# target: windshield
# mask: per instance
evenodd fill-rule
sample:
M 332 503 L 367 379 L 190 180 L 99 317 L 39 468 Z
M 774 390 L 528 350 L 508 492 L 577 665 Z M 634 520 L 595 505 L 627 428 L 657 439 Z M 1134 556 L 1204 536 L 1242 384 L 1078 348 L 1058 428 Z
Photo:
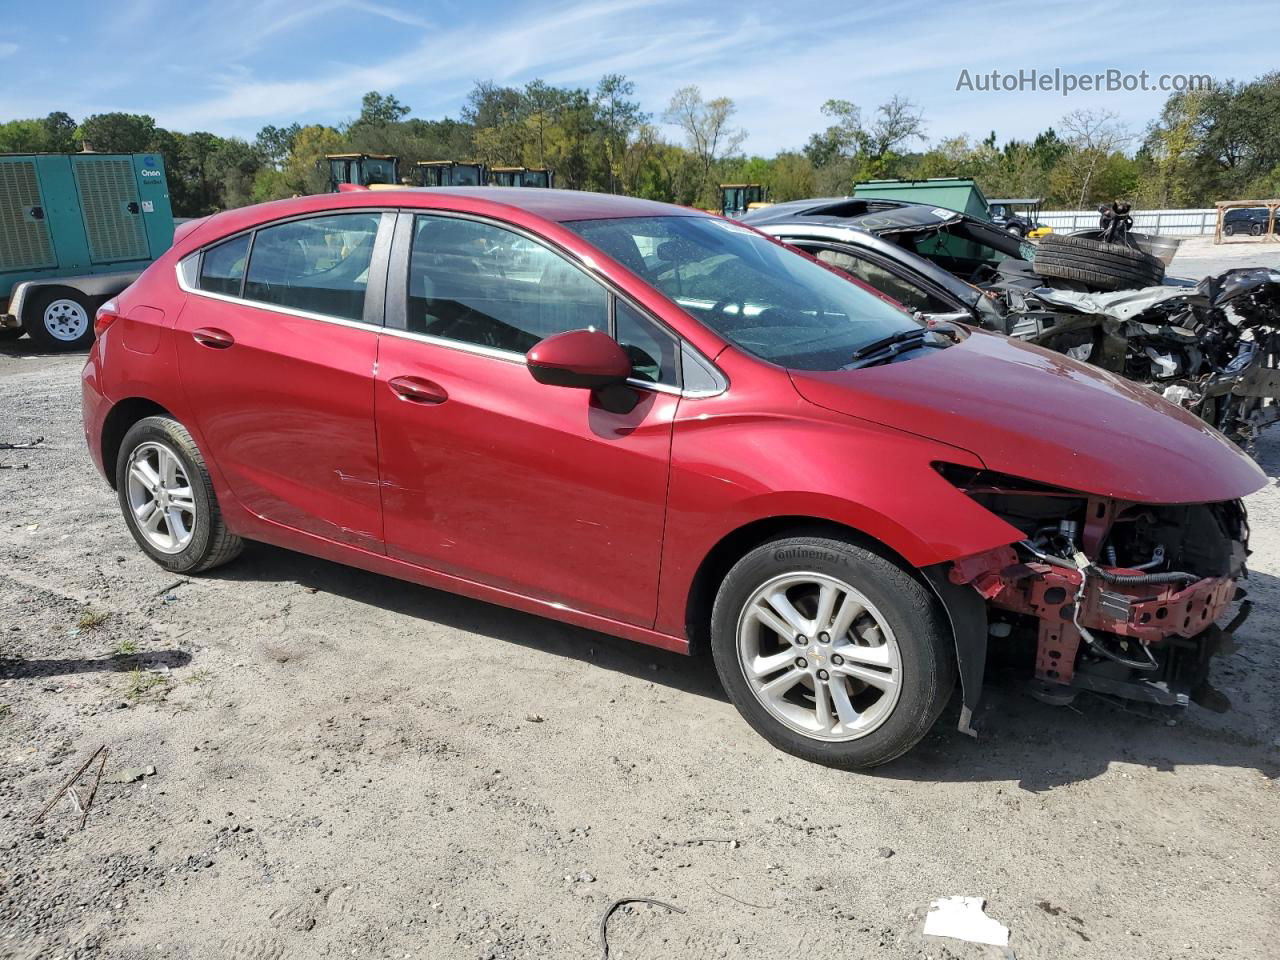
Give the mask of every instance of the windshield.
M 891 335 L 921 327 L 909 314 L 840 275 L 741 226 L 714 218 L 674 216 L 577 221 L 564 224 L 603 252 L 623 264 L 728 341 L 770 362 L 796 369 L 833 370 L 848 366 L 859 349 Z

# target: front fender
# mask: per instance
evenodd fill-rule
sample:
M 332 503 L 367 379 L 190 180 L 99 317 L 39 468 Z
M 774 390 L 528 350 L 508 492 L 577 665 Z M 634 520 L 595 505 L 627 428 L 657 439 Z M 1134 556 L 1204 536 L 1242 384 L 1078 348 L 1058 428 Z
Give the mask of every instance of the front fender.
M 672 463 L 657 629 L 683 636 L 686 606 L 698 569 L 716 546 L 734 532 L 759 521 L 780 518 L 813 519 L 849 527 L 885 545 L 912 567 L 922 568 L 992 549 L 1023 538 L 1019 531 L 960 492 L 939 474 L 932 464 L 946 462 L 985 467 L 973 454 L 949 445 L 819 408 L 800 399 L 767 413 L 737 413 L 733 399 L 728 396 L 681 402 L 673 432 Z

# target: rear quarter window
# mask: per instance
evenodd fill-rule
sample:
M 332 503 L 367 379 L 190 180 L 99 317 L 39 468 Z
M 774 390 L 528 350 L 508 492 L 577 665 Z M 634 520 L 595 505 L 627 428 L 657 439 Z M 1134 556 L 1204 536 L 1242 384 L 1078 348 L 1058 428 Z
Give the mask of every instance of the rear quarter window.
M 198 285 L 200 290 L 231 296 L 240 296 L 250 241 L 250 234 L 244 234 L 218 244 L 205 250 L 201 259 Z

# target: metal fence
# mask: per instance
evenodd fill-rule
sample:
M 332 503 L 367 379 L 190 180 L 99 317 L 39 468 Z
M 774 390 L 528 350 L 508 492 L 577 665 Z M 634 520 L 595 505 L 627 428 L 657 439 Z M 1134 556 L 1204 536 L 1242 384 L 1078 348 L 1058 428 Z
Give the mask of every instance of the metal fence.
M 1201 235 L 1213 235 L 1215 227 L 1217 212 L 1215 208 L 1196 209 L 1144 210 L 1133 213 L 1134 230 L 1145 233 L 1180 236 Z M 1043 211 L 1038 221 L 1057 232 L 1070 233 L 1082 230 L 1098 229 L 1099 215 L 1096 210 L 1077 211 Z

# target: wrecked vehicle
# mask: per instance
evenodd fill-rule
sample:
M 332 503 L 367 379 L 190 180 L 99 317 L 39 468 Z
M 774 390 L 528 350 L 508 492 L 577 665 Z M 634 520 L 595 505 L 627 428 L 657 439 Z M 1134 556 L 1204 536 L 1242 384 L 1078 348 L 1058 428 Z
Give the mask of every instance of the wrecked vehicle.
M 986 224 L 947 210 L 879 201 L 841 200 L 789 203 L 748 215 L 745 222 L 817 257 L 926 317 L 969 323 L 1036 343 L 1143 383 L 1203 419 L 1246 447 L 1280 412 L 1280 272 L 1263 268 L 1237 269 L 1195 284 L 1177 280 L 1115 292 L 1090 292 L 1084 282 L 1039 276 L 1041 251 Z M 1052 241 L 1069 249 L 1076 236 L 1045 238 L 1040 247 Z M 1149 264 L 1134 275 L 1149 278 L 1157 274 Z M 1111 273 L 1117 277 L 1129 269 L 1116 267 Z
M 133 285 L 100 310 L 82 379 L 84 435 L 141 552 L 173 574 L 198 574 L 232 561 L 251 539 L 684 653 L 709 650 L 726 691 L 748 724 L 775 746 L 812 761 L 850 769 L 888 762 L 917 744 L 941 714 L 960 679 L 965 730 L 980 699 L 988 642 L 1034 644 L 1048 696 L 1090 688 L 1162 703 L 1222 705 L 1208 684 L 1208 658 L 1224 646 L 1215 622 L 1239 595 L 1249 536 L 1241 499 L 1266 481 L 1256 464 L 1201 421 L 1133 383 L 1040 347 L 960 324 L 925 323 L 882 295 L 732 220 L 641 199 L 570 191 L 455 188 L 326 194 L 231 210 L 198 222 Z M 442 685 L 468 658 L 427 645 L 413 669 L 433 670 Z M 1073 412 L 1047 426 L 1042 408 Z

